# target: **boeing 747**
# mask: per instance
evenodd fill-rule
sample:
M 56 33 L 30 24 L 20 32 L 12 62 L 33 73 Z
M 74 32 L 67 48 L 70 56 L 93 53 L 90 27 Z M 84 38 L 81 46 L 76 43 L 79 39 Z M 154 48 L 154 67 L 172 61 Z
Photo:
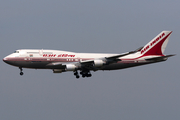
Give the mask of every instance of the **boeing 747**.
M 175 56 L 173 55 L 164 55 L 164 52 L 170 37 L 172 31 L 163 31 L 159 34 L 153 39 L 143 47 L 138 48 L 137 50 L 124 53 L 120 54 L 109 54 L 105 53 L 101 54 L 93 53 L 78 53 L 66 51 L 54 50 L 32 49 L 23 49 L 17 50 L 13 53 L 5 57 L 3 60 L 6 63 L 20 68 L 20 75 L 23 75 L 23 68 L 44 69 L 52 69 L 53 73 L 60 73 L 70 71 L 74 72 L 74 75 L 78 78 L 80 77 L 79 73 L 83 77 L 91 77 L 92 75 L 90 71 L 107 70 L 114 70 L 127 68 L 132 67 L 149 64 L 159 62 L 166 61 L 168 57 Z

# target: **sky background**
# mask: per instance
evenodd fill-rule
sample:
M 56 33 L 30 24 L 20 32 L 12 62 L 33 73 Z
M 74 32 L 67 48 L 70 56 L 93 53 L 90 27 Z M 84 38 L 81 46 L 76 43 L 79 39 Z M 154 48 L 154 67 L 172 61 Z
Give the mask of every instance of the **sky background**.
M 22 0 L 0 0 L 0 55 L 1 59 L 8 55 L 18 49 L 30 48 L 35 49 L 52 49 L 79 52 L 116 53 L 121 53 L 131 51 L 143 46 L 162 31 L 167 30 L 173 31 L 166 49 L 165 54 L 178 54 L 164 62 L 121 70 L 113 71 L 100 71 L 92 74 L 92 78 L 81 78 L 77 80 L 72 72 L 60 74 L 55 74 L 50 70 L 44 70 L 24 69 L 24 75 L 20 77 L 18 68 L 6 64 L 1 60 L 0 65 L 0 120 L 180 120 L 180 87 L 179 58 L 180 20 L 180 13 L 179 0 L 153 0 L 149 1 L 145 0 L 128 1 L 112 0 L 91 0 L 87 1 L 83 0 L 30 0 L 26 1 Z

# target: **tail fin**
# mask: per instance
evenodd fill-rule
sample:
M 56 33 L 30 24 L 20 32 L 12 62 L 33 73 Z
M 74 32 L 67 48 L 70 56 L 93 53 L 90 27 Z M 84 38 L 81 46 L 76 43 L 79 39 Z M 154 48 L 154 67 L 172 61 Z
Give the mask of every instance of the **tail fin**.
M 163 31 L 159 34 L 147 44 L 141 49 L 140 53 L 145 56 L 150 55 L 159 55 L 164 56 L 163 54 L 167 45 L 168 42 L 171 34 L 173 32 L 171 31 Z

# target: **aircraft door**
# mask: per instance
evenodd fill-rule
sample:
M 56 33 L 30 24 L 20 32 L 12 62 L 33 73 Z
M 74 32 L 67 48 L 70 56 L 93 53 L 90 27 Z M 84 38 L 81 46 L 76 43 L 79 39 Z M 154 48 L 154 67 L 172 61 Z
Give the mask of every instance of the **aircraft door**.
M 41 50 L 39 50 L 39 55 L 42 56 L 43 54 L 43 49 Z

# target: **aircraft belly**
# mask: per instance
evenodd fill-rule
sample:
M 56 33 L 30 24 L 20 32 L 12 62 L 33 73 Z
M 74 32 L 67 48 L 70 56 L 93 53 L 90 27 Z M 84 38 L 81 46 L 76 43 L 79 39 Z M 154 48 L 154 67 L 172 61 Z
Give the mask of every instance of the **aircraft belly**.
M 114 70 L 127 68 L 132 67 L 143 65 L 148 64 L 150 64 L 150 62 L 147 63 L 147 62 L 143 63 L 116 63 L 104 66 L 103 66 L 102 70 Z
M 22 67 L 27 68 L 36 68 L 45 69 L 45 66 L 50 62 L 33 61 L 15 61 L 10 63 L 8 63 L 14 66 Z

